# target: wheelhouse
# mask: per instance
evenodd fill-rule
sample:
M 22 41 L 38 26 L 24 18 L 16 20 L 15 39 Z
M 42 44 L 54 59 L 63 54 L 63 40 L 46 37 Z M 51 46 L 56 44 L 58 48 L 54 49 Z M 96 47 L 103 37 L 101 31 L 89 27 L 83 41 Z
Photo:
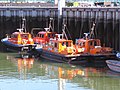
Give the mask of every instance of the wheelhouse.
M 15 32 L 7 39 L 14 44 L 34 44 L 33 40 L 31 36 L 31 34 L 27 33 L 25 33 L 21 32 L 23 33 L 19 32 Z
M 53 38 L 51 39 L 55 38 L 56 34 L 55 36 L 56 33 L 54 32 L 50 32 L 46 31 L 48 32 L 44 31 L 40 31 L 37 35 L 37 36 L 33 38 L 33 39 L 36 44 L 45 43 L 49 42 L 50 39 Z
M 89 53 L 91 49 L 101 47 L 101 44 L 99 39 L 78 39 L 78 41 L 77 39 L 75 44 L 78 50 L 78 53 L 83 53 L 84 52 Z
M 48 49 L 50 51 L 59 53 L 64 54 L 72 54 L 73 52 L 73 41 L 71 40 L 67 40 L 63 39 L 59 40 L 53 39 L 54 40 L 50 40 L 50 43 L 49 41 L 48 45 L 45 46 L 44 49 Z
M 101 43 L 99 39 L 78 39 L 77 41 L 76 39 L 75 47 L 77 52 L 75 53 L 83 53 L 96 54 L 104 53 L 108 53 L 112 52 L 112 48 L 108 47 L 103 47 L 102 48 Z
M 80 40 L 76 40 L 76 45 L 78 45 L 80 47 L 84 47 L 89 46 L 87 47 L 91 46 L 93 47 L 97 46 L 101 46 L 100 40 L 98 39 L 91 39 L 87 40 L 83 39 L 78 39 Z

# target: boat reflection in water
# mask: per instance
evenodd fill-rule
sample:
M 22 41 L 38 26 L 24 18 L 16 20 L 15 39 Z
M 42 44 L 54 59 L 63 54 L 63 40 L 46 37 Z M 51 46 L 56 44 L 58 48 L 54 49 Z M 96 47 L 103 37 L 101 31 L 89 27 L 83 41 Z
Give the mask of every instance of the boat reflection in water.
M 16 65 L 18 65 L 18 75 L 16 79 L 16 83 L 20 83 L 21 86 L 21 81 L 19 80 L 27 80 L 27 83 L 25 84 L 25 82 L 22 82 L 22 85 L 25 85 L 30 86 L 31 87 L 27 90 L 34 90 L 35 86 L 36 86 L 37 89 L 35 90 L 39 90 L 41 88 L 42 88 L 41 90 L 48 90 L 46 89 L 55 90 L 69 90 L 67 89 L 74 90 L 118 90 L 119 87 L 120 89 L 120 74 L 114 74 L 110 72 L 109 73 L 109 69 L 105 67 L 103 68 L 85 67 L 69 65 L 70 64 L 59 63 L 47 62 L 44 60 L 40 59 L 39 61 L 36 59 L 28 57 L 29 58 L 21 57 L 23 58 L 8 59 Z M 14 74 L 12 77 L 16 77 Z M 16 73 L 15 71 L 14 73 Z M 117 75 L 117 79 L 116 77 Z M 51 87 L 48 87 L 49 86 Z
M 41 64 L 42 66 L 40 67 L 44 67 L 44 68 L 46 71 L 47 77 L 51 78 L 52 79 L 58 78 L 58 87 L 59 89 L 57 90 L 66 90 L 65 88 L 67 87 L 68 83 L 72 83 L 74 85 L 75 83 L 75 87 L 80 88 L 84 88 L 83 90 L 89 89 L 90 90 L 111 90 L 109 89 L 105 89 L 105 87 L 100 87 L 102 86 L 106 86 L 112 88 L 112 90 L 118 90 L 115 88 L 120 88 L 119 83 L 120 85 L 120 74 L 118 74 L 118 79 L 115 78 L 111 79 L 111 77 L 114 77 L 114 74 L 109 75 L 109 73 L 107 73 L 108 69 L 106 68 L 99 68 L 85 67 L 87 68 L 82 67 L 78 67 L 74 66 L 74 68 L 72 65 L 72 67 L 68 65 L 64 64 L 52 64 L 48 63 L 50 64 Z
M 28 55 L 20 55 L 20 57 L 15 58 L 8 56 L 7 55 L 7 59 L 11 59 L 12 61 L 13 62 L 18 66 L 19 79 L 27 79 L 27 77 L 29 70 L 33 67 L 34 59 L 32 56 Z M 12 60 L 12 59 L 13 59 L 14 60 Z
M 104 73 L 106 74 L 110 77 L 115 78 L 120 78 L 120 73 L 119 72 L 111 71 L 113 70 L 108 70 Z
M 33 67 L 34 59 L 32 58 L 28 58 L 22 57 L 24 58 L 19 58 L 17 59 L 18 65 L 18 71 L 20 74 L 20 78 L 23 79 L 23 78 L 26 79 L 27 71 L 31 69 Z

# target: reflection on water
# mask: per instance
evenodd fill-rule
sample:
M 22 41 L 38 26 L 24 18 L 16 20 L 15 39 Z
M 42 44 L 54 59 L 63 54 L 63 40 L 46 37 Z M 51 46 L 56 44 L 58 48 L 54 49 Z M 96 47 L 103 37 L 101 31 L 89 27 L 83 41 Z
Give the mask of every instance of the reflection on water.
M 49 90 L 47 89 L 54 90 L 119 90 L 120 86 L 120 73 L 116 73 L 112 71 L 111 71 L 107 68 L 96 68 L 88 67 L 74 66 L 66 64 L 60 63 L 55 63 L 42 61 L 41 59 L 38 60 L 32 57 L 17 57 L 17 54 L 0 53 L 0 90 Z
M 34 59 L 32 58 L 19 58 L 17 59 L 18 65 L 18 71 L 20 74 L 20 78 L 22 78 L 26 79 L 27 70 L 28 72 L 30 68 L 31 69 L 33 65 Z

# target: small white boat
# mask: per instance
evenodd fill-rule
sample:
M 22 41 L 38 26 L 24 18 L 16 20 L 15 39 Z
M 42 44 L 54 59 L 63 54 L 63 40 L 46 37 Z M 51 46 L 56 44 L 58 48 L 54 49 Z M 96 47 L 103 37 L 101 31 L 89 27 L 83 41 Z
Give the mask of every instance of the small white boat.
M 106 60 L 106 62 L 109 68 L 113 71 L 120 72 L 120 61 L 118 60 Z
M 120 59 L 120 53 L 119 51 L 116 55 L 117 58 Z

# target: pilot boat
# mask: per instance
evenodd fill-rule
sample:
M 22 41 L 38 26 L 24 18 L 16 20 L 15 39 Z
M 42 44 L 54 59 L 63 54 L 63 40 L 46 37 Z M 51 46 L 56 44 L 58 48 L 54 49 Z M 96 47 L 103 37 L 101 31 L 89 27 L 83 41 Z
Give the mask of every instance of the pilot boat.
M 36 49 L 38 52 L 40 56 L 40 57 L 50 60 L 60 62 L 68 62 L 68 64 L 71 60 L 76 59 L 78 59 L 76 58 L 80 55 L 76 54 L 75 55 L 74 45 L 72 40 L 68 40 L 67 36 L 65 32 L 65 30 L 64 30 L 66 25 L 65 24 L 63 30 L 62 28 L 63 33 L 61 34 L 55 34 L 51 36 L 55 36 L 51 38 L 49 38 L 49 42 L 46 43 L 42 45 L 41 51 L 42 49 L 41 53 L 39 50 L 41 49 L 36 48 Z
M 50 17 L 49 27 L 47 28 L 42 29 L 40 28 L 33 28 L 31 31 L 32 36 L 33 34 L 33 40 L 35 44 L 45 44 L 49 42 L 50 38 L 54 38 L 56 33 L 56 31 L 55 33 L 52 27 L 52 23 L 53 19 L 51 18 Z M 34 32 L 37 30 L 40 30 L 35 36 Z
M 46 44 L 50 41 L 50 39 L 56 38 L 55 37 L 56 32 L 52 32 L 51 33 L 50 28 L 43 28 L 45 29 L 37 33 L 38 34 L 34 37 L 33 38 L 34 43 L 39 46 L 39 45 L 43 46 L 41 45 Z
M 28 52 L 31 54 L 35 56 L 36 57 L 40 55 L 42 51 L 43 46 L 48 43 L 49 43 L 50 39 L 52 39 L 56 37 L 56 32 L 52 32 L 51 33 L 50 28 L 44 28 L 44 30 L 38 32 L 36 36 L 35 37 L 32 33 L 33 37 L 34 44 L 37 46 L 35 48 Z M 31 30 L 36 30 L 34 29 L 38 30 L 40 28 L 34 28 Z
M 32 49 L 35 48 L 36 45 L 35 45 L 31 35 L 30 33 L 26 32 L 25 23 L 25 18 L 23 18 L 22 24 L 22 28 L 18 28 L 16 32 L 14 32 L 10 35 L 8 36 L 7 34 L 7 37 L 2 39 L 1 42 L 8 47 L 6 48 L 13 51 L 23 51 L 27 50 L 27 51 Z
M 42 51 L 40 56 L 46 59 L 47 59 L 59 62 L 69 62 L 74 59 L 78 59 L 76 58 L 80 55 L 76 54 L 74 54 L 75 52 L 74 53 L 74 48 L 73 41 L 72 40 L 68 40 L 63 38 L 63 34 L 56 34 L 58 38 L 52 39 L 50 39 L 49 43 L 44 45 L 42 48 Z
M 52 29 L 53 18 L 50 18 L 49 27 L 47 28 L 42 29 L 44 28 L 33 28 L 31 31 L 31 33 L 33 37 L 34 44 L 36 45 L 35 49 L 31 50 L 33 51 L 28 52 L 33 55 L 38 56 L 40 55 L 42 51 L 42 47 L 46 44 L 49 43 L 50 39 L 56 38 L 56 34 L 58 33 L 54 32 L 53 27 Z
M 87 58 L 88 57 L 92 57 L 92 59 L 95 58 L 100 58 L 104 59 L 108 58 L 112 58 L 116 57 L 116 54 L 113 49 L 114 48 L 108 47 L 103 46 L 102 48 L 101 44 L 100 39 L 92 38 L 92 35 L 94 35 L 93 31 L 94 29 L 95 24 L 94 23 L 90 33 L 84 33 L 85 35 L 85 37 L 78 39 L 76 39 L 75 46 L 75 50 L 77 51 L 74 51 L 78 54 L 80 54 L 80 56 L 85 56 Z

